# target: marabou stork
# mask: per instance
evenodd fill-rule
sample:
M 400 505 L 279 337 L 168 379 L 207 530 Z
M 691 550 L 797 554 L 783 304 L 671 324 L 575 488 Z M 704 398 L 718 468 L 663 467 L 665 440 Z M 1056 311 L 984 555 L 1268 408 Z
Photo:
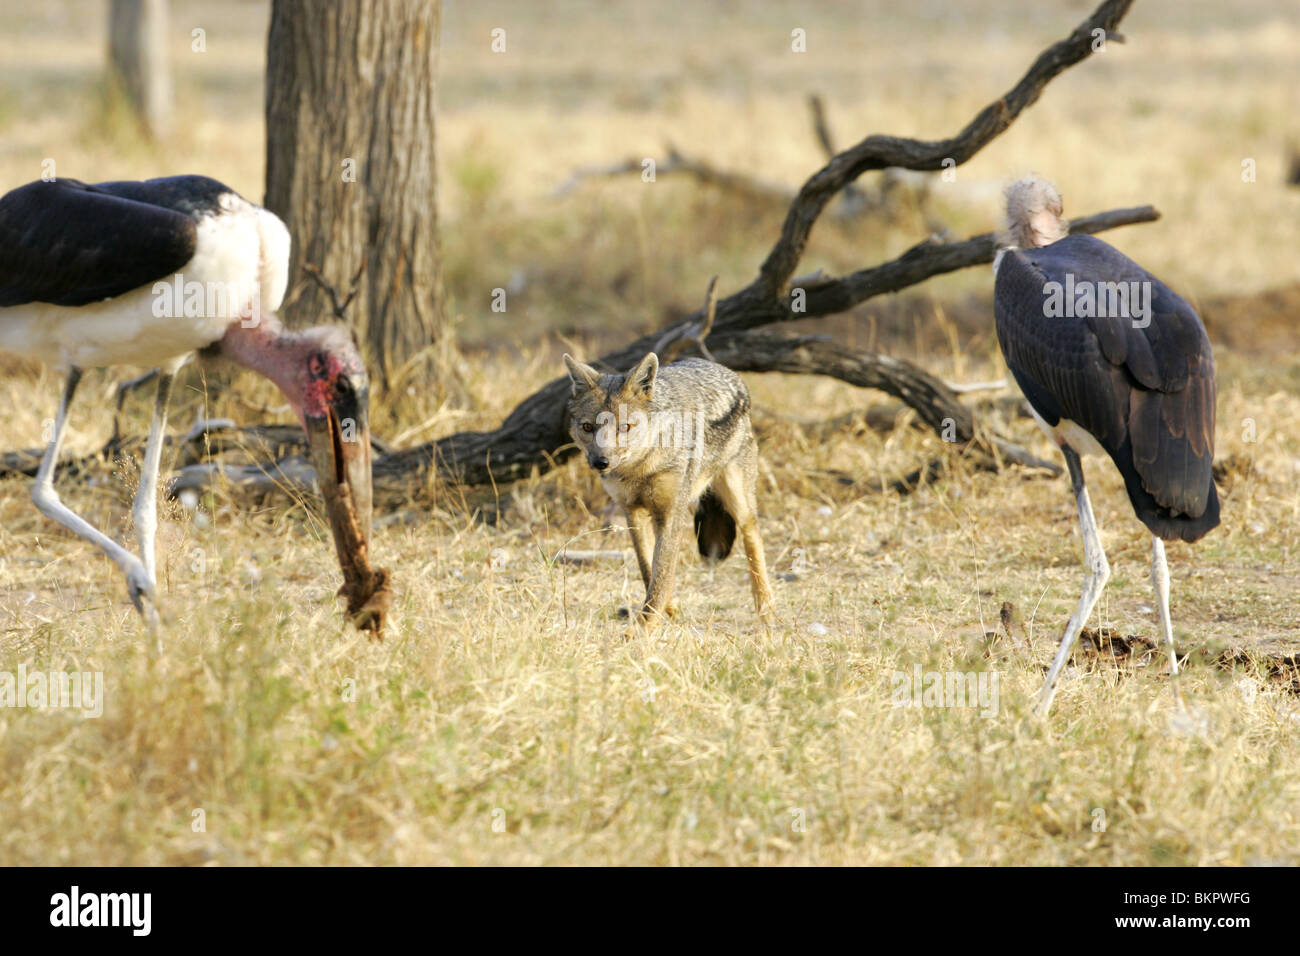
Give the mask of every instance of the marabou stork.
M 1119 470 L 1135 512 L 1152 534 L 1152 578 L 1175 698 L 1183 709 L 1169 606 L 1169 581 L 1164 540 L 1196 541 L 1219 524 L 1219 502 L 1211 471 L 1214 445 L 1216 381 L 1210 344 L 1198 313 L 1165 284 L 1107 243 L 1088 235 L 1069 235 L 1059 194 L 1049 182 L 1030 176 L 1011 185 L 1006 192 L 1007 229 L 994 264 L 996 332 L 1007 363 L 1038 421 L 1060 447 L 1067 464 L 1081 524 L 1086 568 L 1083 592 L 1068 624 L 1036 705 L 1040 716 L 1050 709 L 1058 677 L 1110 574 L 1080 467 L 1080 454 L 1108 454 Z
M 283 221 L 211 178 L 188 175 L 148 180 L 87 184 L 71 179 L 32 182 L 0 197 L 0 349 L 36 359 L 67 373 L 52 437 L 40 464 L 32 494 L 37 509 L 107 553 L 125 574 L 130 598 L 154 634 L 157 626 L 155 556 L 156 490 L 169 395 L 175 372 L 197 351 L 226 358 L 266 375 L 281 389 L 304 426 L 341 561 L 348 550 L 367 546 L 370 531 L 371 485 L 367 373 L 351 335 L 342 328 L 325 326 L 298 332 L 284 331 L 276 315 L 286 291 L 290 238 Z M 133 514 L 139 549 L 138 557 L 67 508 L 52 484 L 71 402 L 84 369 L 122 364 L 158 369 L 157 393 Z

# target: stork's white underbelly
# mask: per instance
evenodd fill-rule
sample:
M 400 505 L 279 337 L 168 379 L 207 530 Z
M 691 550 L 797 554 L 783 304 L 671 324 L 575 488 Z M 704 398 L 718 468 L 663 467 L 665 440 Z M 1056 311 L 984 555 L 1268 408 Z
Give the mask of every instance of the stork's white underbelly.
M 1055 427 L 1051 426 L 1029 405 L 1029 409 L 1038 425 L 1058 444 L 1068 444 L 1079 456 L 1102 456 L 1106 454 L 1093 435 L 1072 420 L 1061 418 Z
M 193 317 L 154 314 L 155 295 L 150 289 L 142 288 L 110 300 L 81 307 L 67 307 L 36 303 L 0 310 L 0 349 L 35 358 L 60 369 L 72 366 L 91 368 L 122 364 L 155 367 L 214 342 L 222 336 L 231 323 L 230 317 L 215 316 Z
M 34 303 L 0 309 L 0 349 L 43 361 L 51 366 L 91 368 L 122 364 L 149 367 L 164 366 L 220 339 L 233 323 L 254 324 L 278 309 L 285 291 L 288 244 L 288 232 L 277 217 L 232 195 L 231 208 L 197 222 L 196 255 L 178 272 L 116 297 L 78 307 Z

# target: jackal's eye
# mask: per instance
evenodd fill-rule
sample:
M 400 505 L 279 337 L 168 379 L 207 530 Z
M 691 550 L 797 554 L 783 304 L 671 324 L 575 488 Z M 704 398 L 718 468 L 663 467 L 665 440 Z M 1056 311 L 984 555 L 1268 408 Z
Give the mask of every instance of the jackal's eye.
M 593 423 L 589 422 L 584 422 L 581 424 L 581 428 L 584 433 L 591 433 L 594 431 L 594 427 Z
M 618 430 L 623 433 L 629 432 L 632 427 L 633 423 L 627 422 L 622 423 L 618 426 Z

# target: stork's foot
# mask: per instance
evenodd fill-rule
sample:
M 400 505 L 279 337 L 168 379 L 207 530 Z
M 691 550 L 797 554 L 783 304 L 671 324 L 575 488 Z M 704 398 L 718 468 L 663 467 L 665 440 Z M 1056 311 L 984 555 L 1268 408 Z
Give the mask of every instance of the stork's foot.
M 160 616 L 156 604 L 156 585 L 142 565 L 131 568 L 127 573 L 128 593 L 135 607 L 142 617 L 149 642 L 150 655 L 156 656 L 162 653 Z
M 143 616 L 148 616 L 146 607 L 153 609 L 156 593 L 155 583 L 142 564 L 137 564 L 130 567 L 126 572 L 129 597 L 136 608 Z
M 1169 714 L 1168 723 L 1170 731 L 1174 735 L 1203 739 L 1207 737 L 1210 727 L 1210 723 L 1208 715 L 1198 708 L 1188 708 L 1184 705 Z
M 1176 673 L 1171 676 L 1171 686 L 1178 712 L 1184 715 L 1190 715 L 1190 711 L 1186 702 L 1181 685 L 1181 681 Z
M 154 658 L 159 657 L 163 651 L 160 616 L 154 604 L 149 598 L 145 597 L 142 601 L 144 608 L 142 614 L 144 619 L 150 656 Z

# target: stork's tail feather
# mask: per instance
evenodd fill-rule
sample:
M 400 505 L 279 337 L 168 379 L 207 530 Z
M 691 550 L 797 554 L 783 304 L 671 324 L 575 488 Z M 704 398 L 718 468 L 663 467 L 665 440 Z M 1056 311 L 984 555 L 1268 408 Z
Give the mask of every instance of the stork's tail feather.
M 1048 245 L 1068 235 L 1068 225 L 1063 216 L 1063 204 L 1059 192 L 1050 182 L 1032 174 L 1013 183 L 1005 189 L 1006 213 L 1006 229 L 998 238 L 998 246 L 1002 248 L 1010 246 L 1026 249 Z
M 1158 536 L 1171 540 L 1196 541 L 1219 523 L 1219 504 L 1213 478 L 1213 467 L 1216 391 L 1212 365 L 1194 360 L 1185 387 L 1169 392 L 1134 388 L 1129 395 L 1128 434 L 1116 460 L 1138 517 Z
M 719 497 L 711 491 L 705 491 L 697 506 L 694 517 L 694 524 L 700 555 L 710 562 L 721 561 L 728 556 L 733 546 L 737 531 L 735 518 L 727 511 Z
M 1127 490 L 1137 516 L 1154 535 L 1166 540 L 1182 540 L 1190 543 L 1198 540 L 1220 524 L 1220 504 L 1215 484 L 1211 478 L 1204 512 L 1194 516 L 1176 513 L 1158 504 L 1149 492 L 1143 488 L 1139 477 L 1131 470 L 1126 470 L 1124 476 Z

